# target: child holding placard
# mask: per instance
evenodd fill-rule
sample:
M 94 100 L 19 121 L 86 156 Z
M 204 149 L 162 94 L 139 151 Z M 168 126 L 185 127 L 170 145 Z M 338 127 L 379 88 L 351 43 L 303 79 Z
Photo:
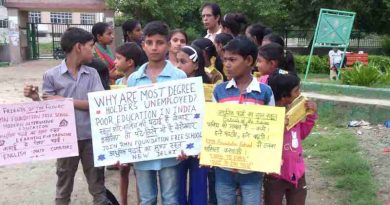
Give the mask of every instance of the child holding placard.
M 214 101 L 221 103 L 250 104 L 267 105 L 273 106 L 275 104 L 273 94 L 271 88 L 267 85 L 260 83 L 251 75 L 251 71 L 256 59 L 257 53 L 257 47 L 252 41 L 245 37 L 237 37 L 228 43 L 224 48 L 224 62 L 228 75 L 232 77 L 232 80 L 217 85 L 213 93 Z M 215 170 L 216 182 L 216 191 L 218 204 L 229 205 L 236 205 L 237 196 L 236 195 L 237 184 L 241 191 L 243 205 L 257 205 L 261 204 L 261 192 L 263 173 L 244 170 L 237 170 L 221 167 L 217 167 Z
M 282 159 L 281 174 L 267 174 L 264 179 L 264 195 L 265 205 L 281 205 L 284 196 L 286 197 L 287 205 L 300 204 L 305 204 L 305 200 L 307 192 L 305 177 L 305 169 L 302 145 L 302 141 L 309 135 L 315 123 L 317 116 L 316 112 L 317 108 L 316 103 L 312 101 L 306 101 L 305 106 L 309 113 L 307 116 L 305 121 L 297 124 L 289 130 L 285 130 L 284 135 Z M 297 76 L 290 74 L 278 74 L 270 77 L 269 82 L 274 94 L 276 102 L 276 106 L 285 107 L 289 106 L 300 94 L 300 81 Z
M 170 61 L 165 60 L 169 47 L 169 38 L 168 40 L 169 29 L 167 25 L 160 21 L 154 21 L 147 24 L 144 29 L 145 38 L 143 44 L 143 48 L 148 58 L 149 62 L 143 65 L 128 78 L 128 87 L 164 82 L 187 78 L 186 74 L 181 70 L 177 69 Z M 139 162 L 135 162 L 134 166 L 138 183 L 137 185 L 140 193 L 140 205 L 153 205 L 157 204 L 158 189 L 157 184 L 157 180 L 159 178 L 162 201 L 163 204 L 179 204 L 178 198 L 179 192 L 178 169 L 179 160 L 172 158 L 168 158 L 166 159 L 159 159 Z
M 208 168 L 200 167 L 199 162 L 198 156 L 191 156 L 179 164 L 179 181 L 180 185 L 179 192 L 179 199 L 180 205 L 207 205 L 207 180 Z M 209 84 L 211 81 L 206 73 L 204 69 L 204 59 L 201 50 L 195 46 L 183 46 L 177 54 L 178 68 L 182 70 L 186 73 L 188 77 L 202 77 L 204 83 Z M 189 192 L 187 195 L 187 175 L 189 171 Z
M 79 155 L 74 157 L 69 157 L 57 159 L 56 168 L 57 178 L 55 205 L 66 205 L 70 203 L 71 195 L 73 190 L 75 174 L 80 160 L 83 167 L 84 174 L 86 177 L 90 194 L 93 196 L 93 205 L 106 205 L 110 203 L 107 198 L 106 191 L 104 184 L 104 167 L 94 167 L 91 129 L 89 107 L 87 94 L 91 92 L 104 90 L 97 71 L 93 68 L 84 65 L 92 62 L 93 56 L 92 52 L 94 43 L 92 34 L 80 28 L 68 28 L 61 37 L 61 47 L 66 54 L 66 59 L 59 65 L 45 72 L 43 76 L 43 84 L 42 88 L 43 92 L 42 100 L 47 100 L 68 98 L 72 98 L 74 103 Z M 24 96 L 31 98 L 35 101 L 41 100 L 38 94 L 37 87 L 32 85 L 25 85 L 24 90 Z

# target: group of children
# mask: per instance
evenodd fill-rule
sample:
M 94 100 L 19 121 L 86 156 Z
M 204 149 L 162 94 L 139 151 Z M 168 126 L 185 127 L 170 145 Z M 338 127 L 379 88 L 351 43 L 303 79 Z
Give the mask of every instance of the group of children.
M 292 54 L 284 49 L 283 40 L 261 24 L 254 24 L 246 28 L 245 33 L 240 36 L 241 24 L 245 22 L 242 14 L 227 14 L 221 20 L 221 13 L 217 4 L 207 3 L 201 9 L 203 22 L 207 31 L 205 38 L 199 38 L 189 44 L 187 34 L 179 29 L 169 32 L 169 28 L 164 22 L 154 21 L 147 24 L 143 30 L 139 21 L 134 20 L 125 22 L 123 28 L 125 43 L 112 52 L 109 47 L 113 40 L 113 31 L 111 25 L 104 23 L 95 24 L 91 33 L 77 28 L 70 28 L 62 35 L 61 46 L 66 54 L 66 59 L 59 65 L 45 72 L 43 79 L 43 100 L 66 98 L 73 98 L 74 102 L 79 150 L 79 156 L 57 159 L 56 204 L 69 204 L 76 170 L 81 159 L 90 192 L 93 197 L 93 204 L 111 204 L 107 197 L 104 181 L 104 168 L 93 166 L 92 141 L 90 121 L 88 109 L 87 93 L 107 89 L 112 85 L 136 86 L 194 77 L 202 77 L 204 84 L 216 84 L 213 93 L 213 101 L 219 103 L 252 104 L 287 107 L 300 95 L 300 80 L 296 74 Z M 118 164 L 120 171 L 120 204 L 127 204 L 128 187 L 130 167 L 134 167 L 137 184 L 137 196 L 141 205 L 157 205 L 158 189 L 161 194 L 162 205 L 205 205 L 209 204 L 236 205 L 238 192 L 241 196 L 241 203 L 245 205 L 260 205 L 263 201 L 267 205 L 281 205 L 284 195 L 288 205 L 305 203 L 306 192 L 304 160 L 301 142 L 308 136 L 317 118 L 316 105 L 313 101 L 307 101 L 305 107 L 312 112 L 304 121 L 299 123 L 290 130 L 285 129 L 283 147 L 281 174 L 256 172 L 245 170 L 239 170 L 222 167 L 200 167 L 198 156 L 186 156 L 182 154 L 176 158 L 161 159 L 125 164 Z M 41 100 L 36 85 L 25 85 L 24 95 L 36 101 Z M 253 76 L 253 70 L 260 72 L 262 76 Z M 264 197 L 262 190 L 264 186 Z

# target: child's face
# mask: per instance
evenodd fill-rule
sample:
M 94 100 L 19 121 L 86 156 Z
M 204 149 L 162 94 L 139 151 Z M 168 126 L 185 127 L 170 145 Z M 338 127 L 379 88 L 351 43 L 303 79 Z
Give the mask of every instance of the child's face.
M 127 34 L 131 40 L 136 41 L 141 41 L 142 39 L 142 33 L 143 35 L 142 29 L 140 24 L 138 24 L 132 31 L 127 33 Z
M 179 51 L 179 52 L 177 55 L 178 64 L 177 67 L 182 70 L 187 74 L 187 77 L 192 77 L 194 76 L 197 69 L 197 64 L 195 63 L 190 59 L 188 54 L 182 51 Z
M 79 57 L 80 55 L 82 60 L 81 60 L 83 64 L 86 64 L 92 62 L 93 57 L 93 53 L 94 41 L 90 41 L 84 44 L 78 43 L 74 46 L 77 46 L 80 53 L 79 52 Z
M 299 85 L 295 87 L 294 87 L 290 93 L 290 96 L 288 97 L 284 97 L 286 105 L 288 105 L 292 103 L 296 98 L 300 96 L 301 92 L 300 94 L 300 87 Z
M 185 36 L 181 33 L 179 32 L 177 32 L 173 34 L 170 41 L 170 52 L 177 54 L 180 50 L 182 47 L 186 45 L 186 40 Z
M 115 68 L 119 71 L 125 72 L 125 73 L 133 69 L 133 61 L 131 59 L 127 60 L 124 56 L 118 53 L 115 53 L 115 58 L 114 65 L 115 63 Z
M 268 60 L 262 57 L 263 56 L 258 56 L 257 59 L 257 67 L 259 72 L 263 75 L 268 75 L 273 73 L 277 68 L 275 65 L 275 61 L 271 60 Z
M 248 56 L 244 59 L 241 55 L 228 51 L 224 51 L 224 55 L 223 62 L 228 76 L 232 78 L 236 78 L 250 74 L 251 70 L 251 66 L 253 62 L 253 59 L 249 56 Z
M 166 37 L 162 35 L 158 34 L 147 36 L 146 36 L 144 41 L 143 44 L 143 48 L 147 56 L 149 61 L 155 62 L 164 61 L 169 48 L 169 42 L 168 42 Z
M 114 40 L 113 29 L 112 27 L 108 27 L 103 34 L 104 35 L 98 35 L 98 42 L 103 45 L 108 45 L 112 44 L 113 40 Z

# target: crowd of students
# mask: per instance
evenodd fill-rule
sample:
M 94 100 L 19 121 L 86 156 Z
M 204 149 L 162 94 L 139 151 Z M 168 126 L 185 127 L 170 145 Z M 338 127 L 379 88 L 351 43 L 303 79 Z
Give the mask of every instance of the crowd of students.
M 81 161 L 90 192 L 93 197 L 93 204 L 112 204 L 107 195 L 104 184 L 104 168 L 93 166 L 93 154 L 87 96 L 88 92 L 110 89 L 110 85 L 136 86 L 200 76 L 205 84 L 214 84 L 213 101 L 219 103 L 252 104 L 287 107 L 300 95 L 300 80 L 295 71 L 293 54 L 285 50 L 283 39 L 272 33 L 271 29 L 259 23 L 248 26 L 244 15 L 240 13 L 229 13 L 223 16 L 218 5 L 213 3 L 206 3 L 200 9 L 203 23 L 207 32 L 205 37 L 197 39 L 190 43 L 186 33 L 179 29 L 170 30 L 167 24 L 161 21 L 148 22 L 143 29 L 138 20 L 126 21 L 123 26 L 124 43 L 113 52 L 109 49 L 113 41 L 113 27 L 106 23 L 97 23 L 93 26 L 92 33 L 76 28 L 70 28 L 62 35 L 61 46 L 66 54 L 66 59 L 59 65 L 45 72 L 43 77 L 42 98 L 38 93 L 37 85 L 25 85 L 24 95 L 36 101 L 64 98 L 73 98 L 74 102 L 79 150 L 79 156 L 57 159 L 56 204 L 69 204 L 73 187 L 73 182 L 79 161 Z M 285 130 L 284 135 L 281 174 L 256 172 L 245 170 L 239 170 L 222 167 L 200 167 L 198 156 L 186 156 L 182 154 L 176 158 L 162 159 L 117 165 L 120 170 L 120 204 L 128 204 L 127 200 L 130 168 L 134 168 L 137 184 L 137 194 L 130 197 L 137 197 L 140 205 L 157 205 L 158 189 L 161 193 L 161 201 L 163 205 L 237 205 L 237 195 L 241 195 L 241 205 L 281 205 L 284 196 L 288 205 L 305 204 L 306 193 L 305 172 L 302 147 L 301 143 L 309 134 L 317 118 L 316 105 L 313 101 L 307 101 L 305 107 L 312 112 L 306 119 L 289 130 Z

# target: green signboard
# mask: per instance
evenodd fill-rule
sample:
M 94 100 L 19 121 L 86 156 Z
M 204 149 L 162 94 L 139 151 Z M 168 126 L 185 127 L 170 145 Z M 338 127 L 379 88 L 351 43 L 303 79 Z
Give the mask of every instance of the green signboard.
M 306 80 L 309 70 L 311 62 L 313 51 L 315 47 L 335 47 L 344 48 L 344 55 L 346 50 L 349 45 L 350 37 L 356 13 L 354 12 L 339 11 L 337 10 L 321 9 L 315 32 L 312 46 L 307 67 L 306 70 L 304 79 Z

